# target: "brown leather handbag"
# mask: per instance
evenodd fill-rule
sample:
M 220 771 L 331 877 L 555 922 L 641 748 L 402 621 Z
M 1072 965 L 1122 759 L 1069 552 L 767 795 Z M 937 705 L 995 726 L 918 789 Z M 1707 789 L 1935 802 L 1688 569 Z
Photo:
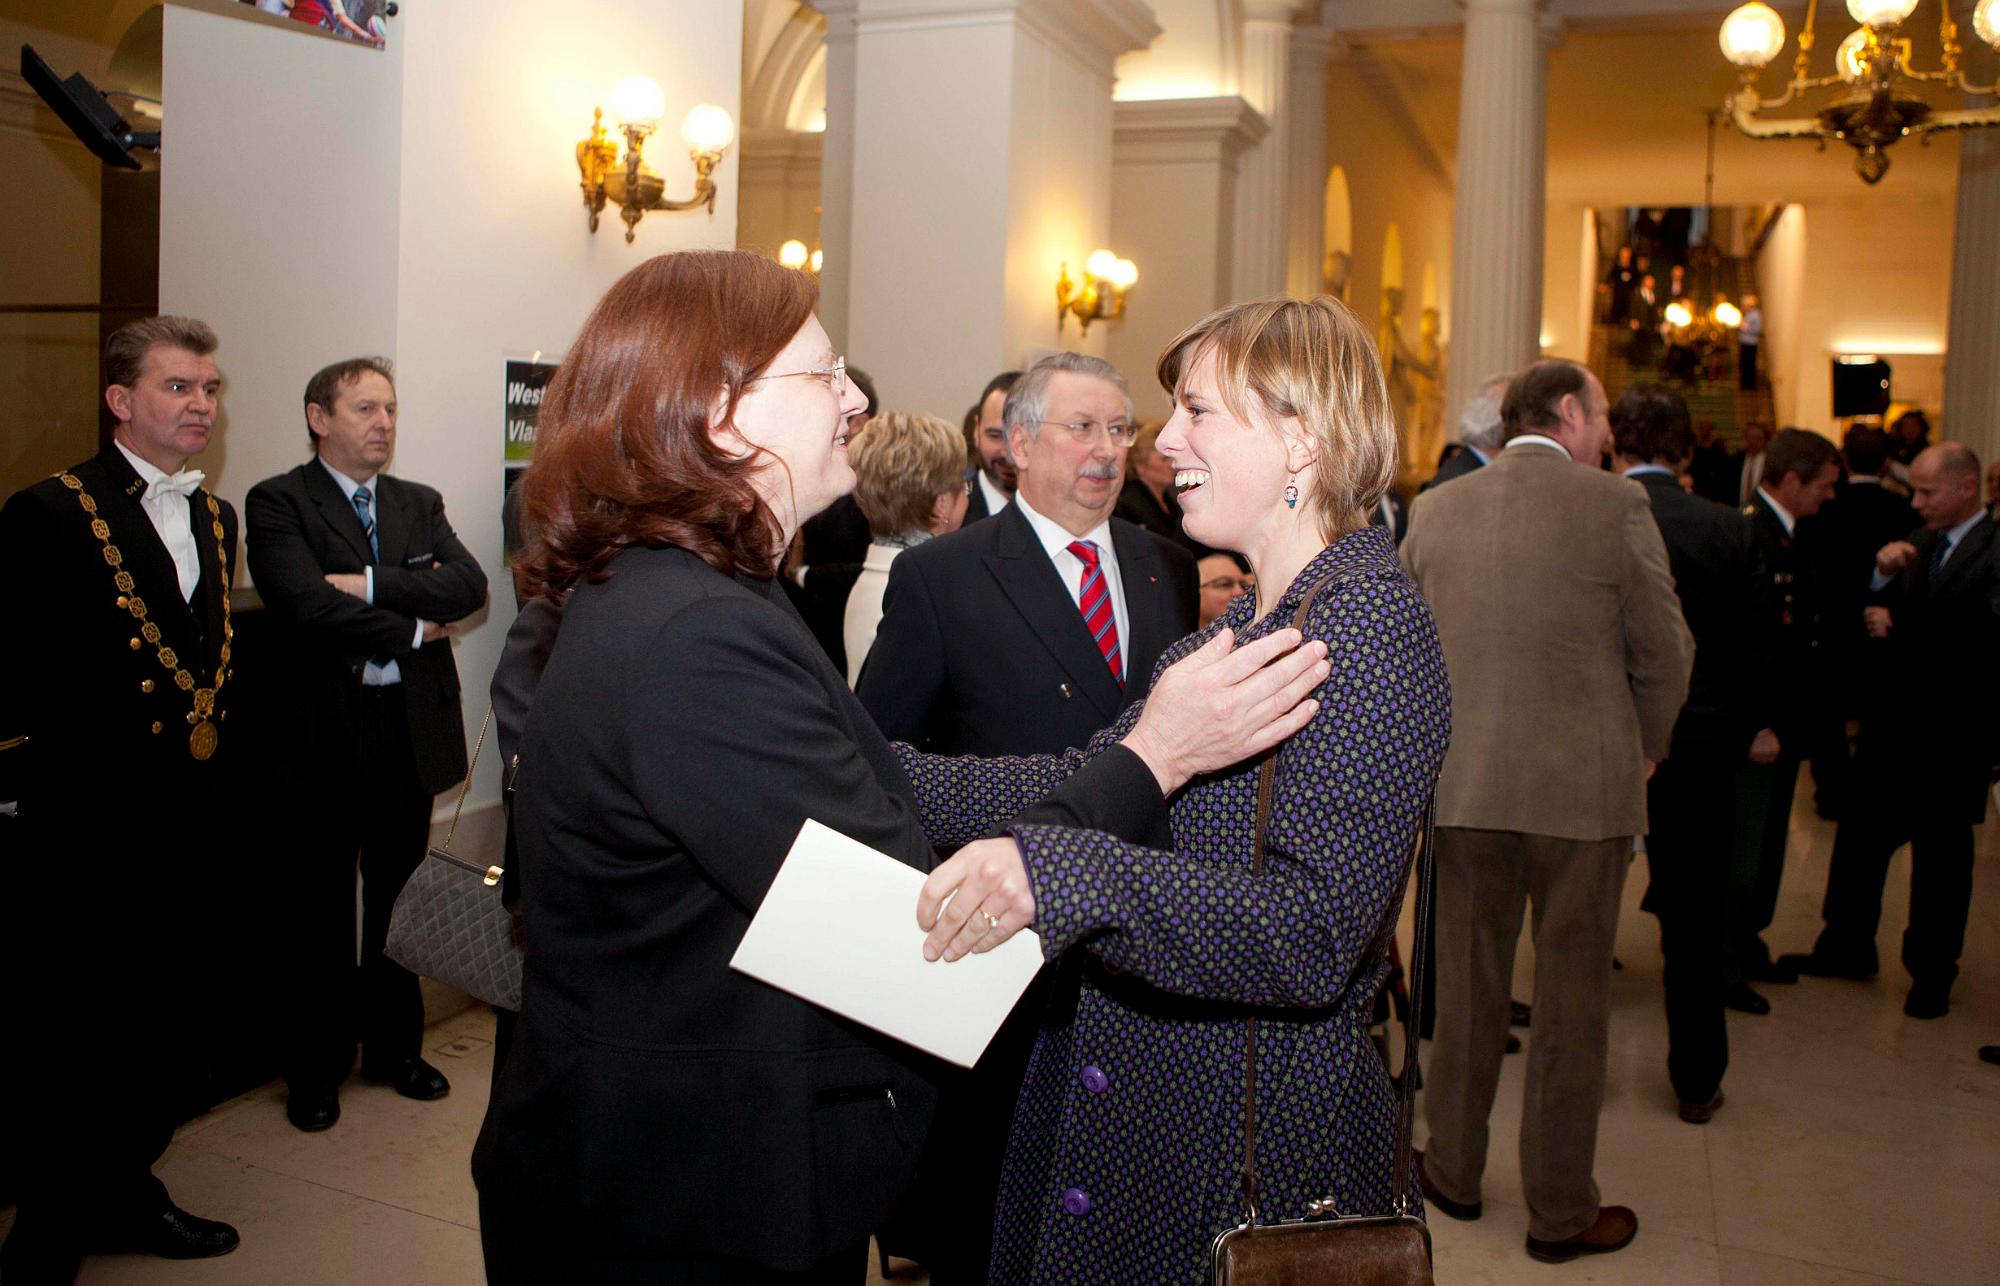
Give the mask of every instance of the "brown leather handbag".
M 1410 1005 L 1406 1025 L 1404 1070 L 1399 1082 L 1393 1181 L 1393 1213 L 1374 1215 L 1341 1214 L 1330 1196 L 1310 1204 L 1304 1219 L 1260 1221 L 1256 1167 L 1256 1018 L 1246 1019 L 1244 1158 L 1242 1174 L 1245 1222 L 1222 1232 L 1212 1246 L 1214 1286 L 1433 1286 L 1432 1257 L 1428 1227 L 1412 1210 L 1409 1188 L 1412 1165 L 1411 1136 L 1426 939 L 1432 890 L 1435 796 L 1427 802 L 1416 857 L 1416 936 L 1409 968 Z M 1260 768 L 1254 836 L 1253 874 L 1263 873 L 1265 831 L 1271 805 L 1276 756 L 1274 751 Z M 1401 899 L 1392 906 L 1364 962 L 1382 949 L 1394 931 Z M 1322 581 L 1307 593 L 1293 621 L 1302 628 L 1310 604 L 1329 581 Z

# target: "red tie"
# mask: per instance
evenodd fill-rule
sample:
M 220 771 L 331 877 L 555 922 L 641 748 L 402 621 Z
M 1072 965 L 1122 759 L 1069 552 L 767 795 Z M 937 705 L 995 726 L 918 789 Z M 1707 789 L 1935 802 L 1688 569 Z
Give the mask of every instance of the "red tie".
M 1093 542 L 1079 539 L 1066 548 L 1083 563 L 1079 586 L 1079 610 L 1113 676 L 1122 691 L 1123 683 L 1119 638 L 1108 586 L 1100 568 L 1098 547 Z

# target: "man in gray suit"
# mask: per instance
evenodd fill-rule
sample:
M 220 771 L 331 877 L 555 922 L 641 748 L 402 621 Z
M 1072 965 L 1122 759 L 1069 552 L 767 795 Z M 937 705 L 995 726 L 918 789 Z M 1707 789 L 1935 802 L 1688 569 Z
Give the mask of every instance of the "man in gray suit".
M 1646 781 L 1666 750 L 1688 686 L 1694 646 L 1676 597 L 1665 548 L 1642 487 L 1597 467 L 1609 430 L 1606 394 L 1594 374 L 1568 361 L 1541 361 L 1512 381 L 1501 408 L 1506 444 L 1493 464 L 1428 494 L 1416 510 L 1401 556 L 1436 614 L 1453 688 L 1453 742 L 1437 792 L 1437 1037 L 1427 1080 L 1428 1151 L 1419 1156 L 1419 1176 L 1430 1204 L 1459 1219 L 1478 1218 L 1490 1112 L 1507 1034 L 1510 978 L 1526 902 L 1534 902 L 1535 1010 L 1520 1141 L 1530 1255 L 1550 1263 L 1622 1249 L 1636 1233 L 1637 1216 L 1625 1207 L 1601 1205 L 1592 1170 L 1605 1071 L 1611 961 L 1621 895 L 1635 835 L 1646 830 Z

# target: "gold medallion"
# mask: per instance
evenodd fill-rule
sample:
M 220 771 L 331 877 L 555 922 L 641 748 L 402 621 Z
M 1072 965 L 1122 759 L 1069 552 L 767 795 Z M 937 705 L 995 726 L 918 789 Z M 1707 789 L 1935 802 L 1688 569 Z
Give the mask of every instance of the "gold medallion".
M 204 719 L 193 727 L 190 736 L 190 752 L 197 761 L 206 761 L 214 754 L 219 743 L 219 732 L 213 724 Z

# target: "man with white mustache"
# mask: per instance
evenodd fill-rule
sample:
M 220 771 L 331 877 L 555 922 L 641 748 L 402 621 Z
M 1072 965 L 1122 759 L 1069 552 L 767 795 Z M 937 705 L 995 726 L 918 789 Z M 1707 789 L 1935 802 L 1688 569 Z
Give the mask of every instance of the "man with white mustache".
M 1122 489 L 1126 452 L 1137 433 L 1123 377 L 1102 358 L 1059 352 L 1036 362 L 1009 389 L 1000 415 L 1019 480 L 1012 501 L 991 518 L 906 550 L 892 565 L 881 624 L 856 693 L 886 736 L 939 754 L 1026 755 L 1080 747 L 1147 690 L 1163 648 L 1194 629 L 1198 596 L 1193 560 L 1183 549 L 1111 514 Z M 910 1220 L 930 1233 L 934 1249 L 925 1257 L 935 1286 L 985 1282 L 999 1174 L 1012 1113 L 1034 1042 L 1046 988 L 1032 986 L 973 1071 L 945 1085 L 923 1164 L 940 1182 L 920 1183 L 933 1206 Z

